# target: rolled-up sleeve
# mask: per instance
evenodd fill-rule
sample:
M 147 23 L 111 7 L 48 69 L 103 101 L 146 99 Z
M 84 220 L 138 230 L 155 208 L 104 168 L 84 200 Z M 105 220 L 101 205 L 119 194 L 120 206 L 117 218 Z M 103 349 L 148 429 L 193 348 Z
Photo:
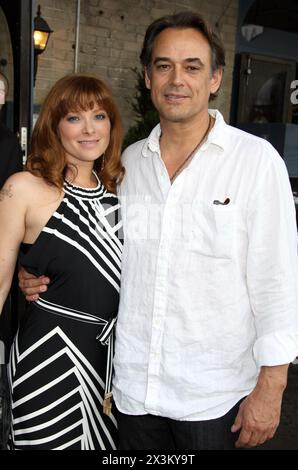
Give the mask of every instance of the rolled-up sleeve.
M 247 223 L 248 233 L 247 282 L 250 301 L 254 316 L 257 337 L 253 350 L 254 356 L 258 366 L 271 366 L 289 363 L 298 355 L 298 269 L 297 246 L 297 233 L 294 201 L 285 164 L 279 155 L 270 147 L 265 146 L 269 154 L 268 164 L 258 181 L 249 203 Z

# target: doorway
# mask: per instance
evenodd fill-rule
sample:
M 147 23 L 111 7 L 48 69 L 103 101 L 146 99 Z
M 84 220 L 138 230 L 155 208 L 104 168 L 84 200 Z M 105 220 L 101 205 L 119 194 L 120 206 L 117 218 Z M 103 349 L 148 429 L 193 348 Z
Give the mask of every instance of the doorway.
M 3 76 L 8 90 L 7 101 L 3 107 L 2 121 L 18 138 L 21 144 L 24 162 L 27 155 L 32 123 L 32 101 L 33 79 L 33 48 L 32 33 L 33 29 L 32 8 L 32 0 L 0 0 L 0 71 Z M 18 289 L 17 272 L 15 272 L 10 292 L 0 319 L 0 339 L 5 345 L 5 361 L 7 362 L 11 342 L 18 326 L 19 319 L 24 309 L 24 300 Z M 10 175 L 6 174 L 5 179 Z M 22 168 L 20 159 L 20 169 Z

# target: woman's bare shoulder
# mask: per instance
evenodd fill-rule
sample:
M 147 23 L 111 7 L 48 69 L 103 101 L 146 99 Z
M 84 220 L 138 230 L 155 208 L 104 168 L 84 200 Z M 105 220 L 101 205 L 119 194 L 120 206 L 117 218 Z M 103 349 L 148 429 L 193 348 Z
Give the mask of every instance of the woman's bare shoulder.
M 30 195 L 38 193 L 40 191 L 44 190 L 47 186 L 46 182 L 40 177 L 34 175 L 28 171 L 24 171 L 13 174 L 6 181 L 1 191 L 8 191 L 13 194 L 20 195 L 25 198 Z
M 40 184 L 40 180 L 42 180 L 42 178 L 35 176 L 31 173 L 28 171 L 22 171 L 15 173 L 9 177 L 6 181 L 4 186 L 9 185 L 13 185 L 16 187 L 21 187 L 33 185 L 38 184 Z

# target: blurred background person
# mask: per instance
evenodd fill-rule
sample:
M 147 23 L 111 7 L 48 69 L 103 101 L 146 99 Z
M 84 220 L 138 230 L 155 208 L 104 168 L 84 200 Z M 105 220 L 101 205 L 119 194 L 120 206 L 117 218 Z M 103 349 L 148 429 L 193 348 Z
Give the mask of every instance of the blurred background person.
M 8 93 L 8 82 L 5 76 L 0 72 L 0 187 L 2 187 L 6 179 L 12 174 L 22 170 L 22 151 L 20 145 L 16 136 L 12 132 L 4 123 L 2 119 L 2 109 L 5 103 L 5 100 Z
M 22 171 L 22 151 L 18 139 L 8 127 L 4 124 L 4 107 L 6 99 L 8 95 L 9 87 L 8 81 L 5 75 L 0 72 L 0 190 L 8 177 L 17 172 Z M 12 295 L 11 290 L 3 307 L 2 315 L 0 317 L 0 340 L 6 345 L 0 350 L 5 352 L 5 358 L 0 357 L 3 362 L 8 362 L 8 354 L 14 333 L 15 333 L 12 319 L 9 314 L 11 310 L 11 299 Z M 17 296 L 17 283 L 13 282 L 12 290 L 13 290 Z

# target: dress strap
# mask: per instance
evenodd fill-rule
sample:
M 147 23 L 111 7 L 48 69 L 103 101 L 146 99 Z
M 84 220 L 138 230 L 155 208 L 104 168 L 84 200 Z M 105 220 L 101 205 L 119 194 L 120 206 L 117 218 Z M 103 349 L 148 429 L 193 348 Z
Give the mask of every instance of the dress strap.
M 103 413 L 110 416 L 112 407 L 112 379 L 113 363 L 114 345 L 115 325 L 117 320 L 117 316 L 108 321 L 102 330 L 95 338 L 103 345 L 109 346 L 108 347 L 107 361 L 106 372 L 105 391 L 103 405 Z

